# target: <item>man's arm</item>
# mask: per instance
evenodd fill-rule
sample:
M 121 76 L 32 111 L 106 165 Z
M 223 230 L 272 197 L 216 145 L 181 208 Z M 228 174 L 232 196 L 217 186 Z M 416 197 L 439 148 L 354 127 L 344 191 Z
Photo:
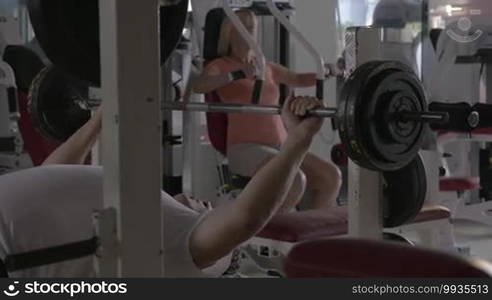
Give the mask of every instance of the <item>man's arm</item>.
M 198 267 L 205 268 L 226 255 L 259 232 L 276 212 L 283 203 L 311 143 L 313 136 L 320 128 L 322 123 L 320 119 L 309 118 L 301 122 L 294 127 L 290 126 L 289 135 L 280 152 L 255 175 L 237 199 L 210 212 L 196 228 L 192 234 L 190 244 L 190 250 L 193 258 Z M 307 103 L 303 108 L 297 110 L 306 113 L 306 107 L 315 107 Z
M 48 157 L 43 163 L 42 165 L 64 164 L 83 164 L 86 160 L 93 146 L 96 142 L 101 132 L 102 110 L 100 107 L 94 114 L 92 118 L 83 126 L 66 141 L 61 145 L 52 153 Z

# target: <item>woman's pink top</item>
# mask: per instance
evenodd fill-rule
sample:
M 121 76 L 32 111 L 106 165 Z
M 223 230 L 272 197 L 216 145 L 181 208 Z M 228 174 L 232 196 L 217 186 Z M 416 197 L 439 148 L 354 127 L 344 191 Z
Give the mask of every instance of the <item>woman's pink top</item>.
M 228 147 L 236 144 L 249 143 L 256 143 L 277 146 L 283 143 L 286 138 L 287 134 L 280 115 L 244 114 L 228 114 L 228 128 L 227 143 Z M 253 88 L 255 83 L 254 79 L 241 79 L 230 83 L 216 91 L 224 103 L 236 103 L 251 104 Z M 259 105 L 279 105 L 279 89 L 278 84 L 275 80 L 274 70 L 270 64 L 267 64 L 266 80 L 263 84 Z M 218 75 L 231 72 L 243 68 L 243 63 L 236 59 L 231 57 L 223 57 L 210 62 L 205 69 L 205 73 Z

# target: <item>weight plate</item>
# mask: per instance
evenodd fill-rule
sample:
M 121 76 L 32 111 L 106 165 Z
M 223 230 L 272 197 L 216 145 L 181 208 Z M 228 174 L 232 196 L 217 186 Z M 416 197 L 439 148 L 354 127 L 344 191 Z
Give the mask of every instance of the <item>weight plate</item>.
M 427 185 L 425 168 L 421 158 L 418 154 L 410 164 L 399 170 L 390 172 L 383 172 L 384 186 L 383 190 L 384 198 L 384 227 L 389 228 L 397 227 L 407 223 L 415 218 L 421 210 L 425 200 L 427 191 Z
M 425 95 L 420 87 L 420 83 L 409 73 L 405 71 L 396 71 L 392 70 L 391 73 L 383 72 L 380 80 L 375 78 L 376 86 L 370 87 L 370 91 L 375 91 L 365 103 L 364 109 L 360 111 L 360 125 L 363 130 L 363 136 L 366 142 L 366 145 L 370 147 L 376 159 L 372 159 L 371 163 L 378 169 L 386 169 L 386 167 L 394 169 L 398 169 L 410 163 L 420 149 L 424 133 L 425 124 L 421 122 L 400 122 L 394 115 L 402 111 L 420 112 L 425 112 Z M 390 136 L 384 134 L 389 129 Z M 369 91 L 364 94 L 369 96 Z
M 407 143 L 409 140 L 417 138 L 422 124 L 417 122 L 402 122 L 396 119 L 395 118 L 395 114 L 401 113 L 407 111 L 416 111 L 418 106 L 420 106 L 416 98 L 412 94 L 401 91 L 394 94 L 386 106 L 382 108 L 383 112 L 382 117 L 383 124 L 388 124 L 380 128 L 386 131 L 387 136 L 390 140 L 402 143 Z
M 100 86 L 100 54 L 99 31 L 99 13 L 98 0 L 27 0 L 30 17 L 36 37 L 48 57 L 58 68 L 83 80 L 88 81 L 95 85 Z M 183 0 L 175 5 L 161 7 L 161 59 L 164 64 L 181 39 L 184 26 L 186 21 L 189 0 Z
M 396 242 L 404 244 L 411 246 L 415 246 L 415 244 L 413 242 L 406 238 L 398 234 L 389 232 L 384 232 L 383 235 L 383 240 L 387 241 Z
M 15 74 L 16 83 L 18 90 L 26 94 L 29 92 L 30 87 L 33 80 L 45 66 L 43 62 L 35 52 L 28 48 L 24 46 L 10 45 L 6 47 L 3 57 L 3 60 L 11 66 Z
M 51 66 L 42 70 L 33 81 L 29 94 L 29 99 L 28 108 L 31 119 L 34 126 L 44 137 L 61 142 L 66 140 L 89 120 L 91 116 L 90 111 L 82 108 L 77 101 L 79 99 L 86 99 L 88 95 L 88 86 L 81 82 L 71 79 L 55 67 Z
M 409 122 L 400 122 L 394 118 L 398 112 L 407 111 L 426 112 L 426 98 L 421 84 L 410 68 L 399 62 L 387 61 L 374 61 L 362 65 L 348 78 L 341 91 L 339 115 L 340 136 L 343 144 L 347 146 L 349 157 L 359 165 L 365 168 L 377 171 L 392 171 L 397 170 L 410 163 L 420 149 L 426 127 L 425 123 Z
M 341 90 L 338 112 L 338 117 L 339 133 L 341 141 L 345 146 L 349 156 L 354 162 L 360 165 L 360 160 L 364 155 L 365 149 L 361 148 L 361 142 L 359 138 L 362 133 L 360 132 L 361 128 L 354 123 L 355 107 L 351 102 L 357 99 L 360 91 L 365 82 L 362 79 L 369 75 L 372 69 L 377 66 L 380 62 L 370 62 L 363 65 L 356 69 L 347 80 Z
M 347 152 L 344 145 L 342 144 L 337 144 L 332 147 L 331 154 L 331 159 L 334 164 L 341 168 L 347 167 L 348 163 L 348 159 Z

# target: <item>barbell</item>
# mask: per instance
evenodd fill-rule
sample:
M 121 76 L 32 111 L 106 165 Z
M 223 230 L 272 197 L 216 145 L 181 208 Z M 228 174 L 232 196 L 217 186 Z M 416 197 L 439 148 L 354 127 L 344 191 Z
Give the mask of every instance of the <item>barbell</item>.
M 411 69 L 399 62 L 378 61 L 362 65 L 347 79 L 341 94 L 338 109 L 334 108 L 315 110 L 310 113 L 320 117 L 335 118 L 340 128 L 339 132 L 342 143 L 346 145 L 350 158 L 363 167 L 374 170 L 387 171 L 394 171 L 410 163 L 420 149 L 427 127 L 427 123 L 445 123 L 448 116 L 444 113 L 429 112 L 425 95 L 421 84 Z M 27 5 L 37 39 L 54 65 L 72 77 L 98 86 L 100 82 L 100 64 L 99 15 L 98 0 L 30 0 Z M 44 98 L 51 89 L 31 93 L 31 108 L 41 132 L 52 136 L 59 131 L 56 137 L 59 141 L 65 139 L 87 119 L 87 111 L 80 107 L 81 100 L 80 93 L 73 90 L 67 93 L 60 93 L 60 87 L 53 87 L 56 92 L 51 94 L 63 95 L 68 101 Z M 161 7 L 161 58 L 164 63 L 181 38 L 187 14 L 188 0 L 182 0 L 173 5 Z M 163 109 L 210 112 L 280 114 L 280 107 L 227 104 L 179 103 L 164 103 Z M 66 124 L 64 128 L 57 128 L 52 124 Z M 59 102 L 58 108 L 50 100 Z M 47 82 L 41 86 L 51 86 Z
M 429 128 L 428 123 L 445 123 L 449 117 L 445 112 L 428 112 L 426 97 L 419 79 L 410 68 L 400 62 L 390 61 L 374 61 L 362 65 L 351 74 L 343 86 L 338 108 L 330 108 L 314 109 L 308 113 L 312 116 L 337 119 L 341 141 L 347 150 L 350 158 L 359 165 L 365 168 L 377 171 L 393 171 L 403 168 L 414 159 L 421 147 L 423 138 Z M 71 119 L 76 121 L 78 126 L 67 126 L 72 129 L 82 125 L 87 118 L 89 106 L 97 106 L 100 101 L 84 100 L 84 93 L 68 84 L 66 80 L 60 80 L 60 71 L 52 67 L 49 71 L 44 71 L 34 82 L 30 95 L 30 110 L 42 132 L 53 132 L 53 128 L 62 124 L 69 124 Z M 268 106 L 248 104 L 163 102 L 163 110 L 204 112 L 211 113 L 241 113 L 278 115 L 282 110 L 280 106 Z M 68 138 L 70 132 L 61 127 L 62 134 L 55 134 L 58 139 L 62 136 Z M 93 104 L 85 106 L 84 102 Z

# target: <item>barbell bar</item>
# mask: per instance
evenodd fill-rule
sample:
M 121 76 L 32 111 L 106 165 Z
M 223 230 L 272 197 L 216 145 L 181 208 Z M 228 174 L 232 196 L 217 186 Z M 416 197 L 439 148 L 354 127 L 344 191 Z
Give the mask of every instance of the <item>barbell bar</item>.
M 253 114 L 277 115 L 281 114 L 282 109 L 280 106 L 270 105 L 263 105 L 228 103 L 218 103 L 178 102 L 165 102 L 162 106 L 164 110 L 181 111 L 208 112 L 206 113 L 230 113 Z M 309 111 L 309 115 L 324 118 L 335 118 L 337 115 L 337 109 L 331 108 L 323 108 L 321 109 L 316 109 Z
M 189 102 L 165 102 L 161 105 L 164 110 L 181 111 L 185 112 L 188 111 L 212 113 L 227 113 L 254 114 L 277 115 L 281 114 L 282 110 L 281 106 L 271 105 L 237 104 L 239 103 L 211 103 Z M 394 113 L 394 121 L 405 122 L 419 122 L 438 123 L 445 122 L 449 117 L 447 113 L 443 112 L 408 112 Z M 307 116 L 326 118 L 337 118 L 338 112 L 338 108 L 321 108 L 308 111 Z
M 375 61 L 361 65 L 347 78 L 340 94 L 338 108 L 321 108 L 310 110 L 306 116 L 312 116 L 335 119 L 339 125 L 340 139 L 347 149 L 349 157 L 360 166 L 377 171 L 393 171 L 403 168 L 414 159 L 421 147 L 425 133 L 431 127 L 426 124 L 444 123 L 450 118 L 446 112 L 429 111 L 422 85 L 411 69 L 401 63 L 390 61 Z M 62 80 L 63 77 L 56 68 L 52 67 L 40 74 L 35 80 L 31 89 L 30 111 L 38 128 L 45 128 L 40 130 L 61 140 L 70 136 L 65 124 L 77 123 L 69 128 L 81 127 L 88 117 L 88 111 L 100 106 L 102 100 L 89 98 L 87 91 L 74 88 L 68 79 Z M 162 102 L 162 110 L 234 114 L 250 114 L 280 115 L 282 111 L 282 106 L 231 103 Z M 55 129 L 63 124 L 64 128 Z

